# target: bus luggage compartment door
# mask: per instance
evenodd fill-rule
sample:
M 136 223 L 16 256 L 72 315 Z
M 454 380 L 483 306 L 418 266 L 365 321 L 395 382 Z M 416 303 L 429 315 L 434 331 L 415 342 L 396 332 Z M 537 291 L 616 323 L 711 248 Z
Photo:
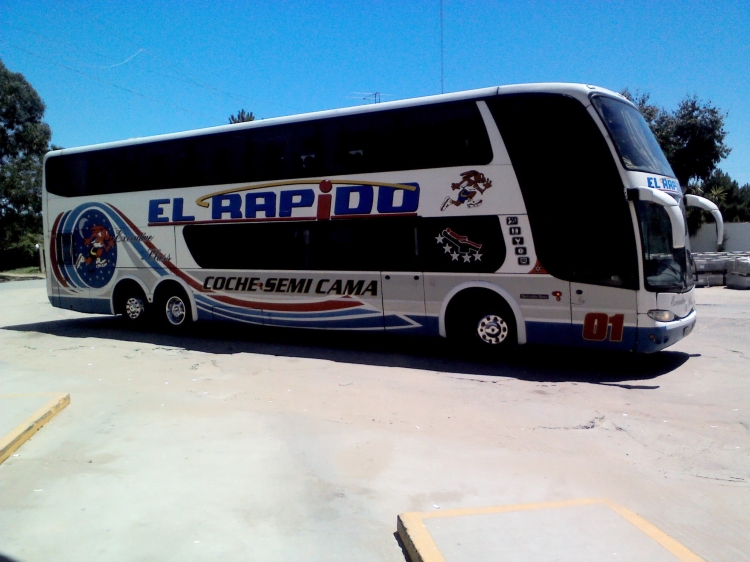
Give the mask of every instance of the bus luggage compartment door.
M 426 334 L 425 324 L 424 275 L 420 272 L 382 272 L 381 277 L 384 321 L 385 329 L 391 331 L 400 331 L 413 334 Z
M 627 289 L 571 282 L 571 308 L 573 344 L 582 347 L 633 350 L 635 346 L 637 327 L 636 291 Z

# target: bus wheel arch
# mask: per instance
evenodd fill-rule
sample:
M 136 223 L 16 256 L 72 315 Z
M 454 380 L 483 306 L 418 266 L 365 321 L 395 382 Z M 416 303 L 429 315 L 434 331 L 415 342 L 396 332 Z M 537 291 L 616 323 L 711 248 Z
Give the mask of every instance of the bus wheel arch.
M 150 308 L 149 304 L 148 293 L 144 285 L 139 279 L 131 277 L 125 277 L 117 282 L 112 294 L 111 301 L 111 308 L 114 315 L 122 315 L 123 319 L 134 324 L 143 322 Z
M 162 279 L 154 289 L 154 296 L 153 300 L 158 319 L 172 329 L 181 329 L 196 320 L 196 308 L 192 292 L 178 279 L 169 277 Z
M 525 344 L 527 340 L 525 321 L 520 307 L 511 294 L 503 288 L 488 282 L 467 282 L 453 288 L 443 301 L 439 316 L 439 332 L 442 337 L 448 337 L 450 321 L 456 306 L 460 306 L 464 303 L 480 301 L 483 295 L 492 299 L 501 306 L 506 306 L 513 319 L 517 344 Z M 489 322 L 495 322 L 488 318 Z

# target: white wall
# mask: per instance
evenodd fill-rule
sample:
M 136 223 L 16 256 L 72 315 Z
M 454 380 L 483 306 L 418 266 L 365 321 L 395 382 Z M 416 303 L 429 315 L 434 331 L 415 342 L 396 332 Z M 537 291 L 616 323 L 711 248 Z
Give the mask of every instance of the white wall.
M 724 251 L 730 252 L 735 251 L 750 251 L 750 223 L 724 223 L 724 234 L 726 241 Z M 716 242 L 716 227 L 714 223 L 706 223 L 701 227 L 696 235 L 690 238 L 691 252 L 713 252 L 717 251 Z

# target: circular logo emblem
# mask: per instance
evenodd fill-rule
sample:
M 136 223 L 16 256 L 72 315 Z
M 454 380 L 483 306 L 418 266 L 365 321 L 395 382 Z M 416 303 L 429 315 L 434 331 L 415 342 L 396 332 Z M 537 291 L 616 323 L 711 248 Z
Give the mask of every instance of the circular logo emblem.
M 90 208 L 83 211 L 78 217 L 73 229 L 73 235 L 75 254 L 75 268 L 82 281 L 90 287 L 99 288 L 106 286 L 114 275 L 117 258 L 117 249 L 114 230 L 108 217 L 102 212 L 94 208 Z

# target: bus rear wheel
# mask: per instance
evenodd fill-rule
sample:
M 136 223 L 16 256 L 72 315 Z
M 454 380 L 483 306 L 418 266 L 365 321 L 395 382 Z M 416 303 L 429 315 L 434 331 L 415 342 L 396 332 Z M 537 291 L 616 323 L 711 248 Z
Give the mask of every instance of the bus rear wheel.
M 143 324 L 147 316 L 148 310 L 147 299 L 140 286 L 133 282 L 126 282 L 117 288 L 115 295 L 115 313 L 120 314 L 123 320 L 128 324 L 134 326 L 139 326 Z
M 174 330 L 183 330 L 192 320 L 192 311 L 190 302 L 185 292 L 181 287 L 175 286 L 168 286 L 157 292 L 157 309 L 161 315 L 162 322 L 168 328 Z

